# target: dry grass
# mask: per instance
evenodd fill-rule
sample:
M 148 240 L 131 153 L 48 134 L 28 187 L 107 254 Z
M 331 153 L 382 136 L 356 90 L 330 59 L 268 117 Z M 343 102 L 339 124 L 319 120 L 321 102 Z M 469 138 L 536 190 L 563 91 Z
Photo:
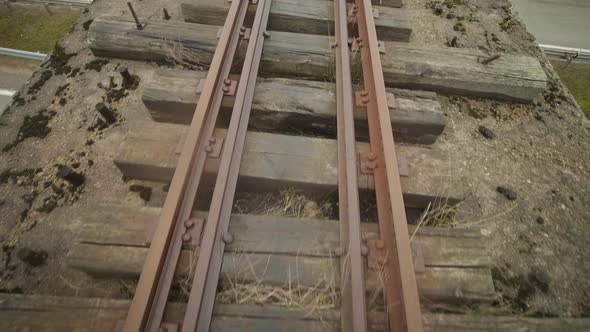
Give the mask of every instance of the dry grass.
M 458 209 L 458 205 L 450 205 L 446 199 L 434 204 L 429 204 L 422 214 L 418 222 L 418 228 L 422 226 L 437 227 L 449 227 L 454 228 L 456 225 L 456 216 Z
M 203 56 L 197 52 L 187 48 L 183 46 L 180 41 L 173 41 L 164 39 L 168 46 L 167 51 L 167 60 L 170 62 L 183 67 L 187 69 L 204 71 L 208 69 L 207 63 L 203 60 Z
M 181 299 L 187 300 L 189 297 L 192 285 L 192 283 L 197 263 L 199 255 L 199 251 L 198 248 L 194 248 L 191 253 L 189 261 L 189 265 L 187 269 L 188 273 L 184 277 L 175 279 L 175 286 L 177 286 L 179 293 L 177 297 Z
M 278 193 L 242 193 L 238 194 L 235 200 L 233 209 L 235 213 L 246 214 L 259 215 L 280 216 L 298 218 L 310 218 L 325 219 L 333 217 L 334 204 L 328 199 L 318 202 L 307 195 L 301 190 L 291 188 L 287 188 Z
M 293 270 L 284 271 L 288 274 L 288 281 L 282 285 L 272 285 L 262 282 L 267 279 L 266 277 L 272 256 L 268 255 L 265 260 L 254 261 L 252 257 L 246 253 L 235 252 L 231 257 L 225 259 L 227 263 L 237 266 L 242 266 L 241 270 L 225 274 L 222 280 L 221 289 L 217 292 L 216 301 L 222 304 L 250 304 L 261 305 L 261 304 L 278 306 L 301 310 L 310 315 L 321 310 L 335 309 L 339 307 L 340 295 L 335 286 L 336 272 L 332 270 L 317 281 L 313 286 L 299 284 L 298 270 L 297 263 Z

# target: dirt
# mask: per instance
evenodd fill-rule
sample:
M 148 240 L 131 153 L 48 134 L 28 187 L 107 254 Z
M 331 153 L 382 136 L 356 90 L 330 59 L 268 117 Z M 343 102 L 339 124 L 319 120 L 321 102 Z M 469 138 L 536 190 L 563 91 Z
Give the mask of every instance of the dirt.
M 454 39 L 454 47 L 478 49 L 485 52 L 520 54 L 538 57 L 550 80 L 547 90 L 532 104 L 503 103 L 494 100 L 439 95 L 448 124 L 445 132 L 431 148 L 446 152 L 452 171 L 447 185 L 464 189 L 466 200 L 446 215 L 452 219 L 447 225 L 481 230 L 494 263 L 494 283 L 499 294 L 496 309 L 534 316 L 588 316 L 590 297 L 589 265 L 585 262 L 590 246 L 588 232 L 590 197 L 590 151 L 586 148 L 590 137 L 590 124 L 520 21 L 511 14 L 509 3 L 503 0 L 440 1 L 442 12 L 434 11 L 430 0 L 407 0 L 407 9 L 413 18 L 413 44 L 445 46 Z M 0 154 L 0 241 L 2 245 L 0 280 L 0 291 L 15 293 L 128 298 L 134 287 L 133 281 L 95 279 L 66 266 L 65 258 L 83 224 L 84 211 L 98 203 L 124 204 L 128 206 L 161 206 L 167 190 L 163 184 L 134 181 L 126 182 L 112 162 L 126 133 L 141 130 L 138 123 L 151 118 L 141 99 L 144 82 L 150 80 L 159 63 L 113 59 L 96 69 L 84 68 L 97 59 L 88 48 L 88 29 L 98 14 L 129 15 L 125 3 L 105 0 L 96 2 L 79 17 L 72 30 L 19 94 L 18 102 L 13 103 L 1 118 L 0 146 L 13 146 Z M 258 197 L 241 192 L 236 198 L 236 212 L 268 212 L 267 202 L 274 200 L 288 201 L 289 205 L 270 204 L 272 208 L 283 207 L 289 214 L 332 219 L 338 212 L 333 197 L 303 197 L 297 193 Z M 165 6 L 175 21 L 181 18 L 177 1 L 144 0 L 136 9 L 140 17 L 156 17 Z M 44 263 L 34 266 L 15 258 L 21 248 L 47 253 Z M 83 175 L 85 182 L 76 187 L 57 175 L 63 165 Z M 124 63 L 137 78 L 134 88 L 125 87 L 116 68 Z M 109 126 L 94 107 L 103 101 L 117 117 L 117 122 Z M 370 198 L 363 197 L 366 217 L 374 211 Z M 481 136 L 480 125 L 492 131 L 496 137 L 492 139 Z M 515 192 L 510 200 L 498 187 Z
M 451 177 L 449 185 L 460 185 L 467 192 L 467 199 L 460 205 L 456 221 L 457 227 L 477 227 L 484 233 L 495 266 L 494 281 L 501 298 L 496 305 L 498 310 L 507 309 L 515 313 L 536 316 L 588 316 L 587 303 L 590 298 L 590 283 L 587 278 L 590 269 L 584 258 L 588 256 L 590 241 L 588 236 L 590 213 L 587 208 L 590 204 L 590 151 L 586 148 L 590 136 L 590 124 L 547 60 L 535 44 L 533 36 L 529 34 L 518 18 L 513 16 L 508 2 L 469 0 L 442 5 L 436 14 L 430 1 L 408 0 L 414 19 L 413 43 L 447 46 L 448 35 L 456 36 L 456 47 L 477 49 L 481 51 L 530 55 L 538 57 L 549 79 L 547 90 L 532 105 L 513 104 L 481 99 L 445 96 L 439 98 L 448 121 L 448 126 L 434 148 L 446 151 L 455 174 L 469 176 L 469 183 L 455 183 Z M 481 135 L 481 125 L 497 136 L 492 140 Z M 466 33 L 457 33 L 453 27 L 460 21 Z

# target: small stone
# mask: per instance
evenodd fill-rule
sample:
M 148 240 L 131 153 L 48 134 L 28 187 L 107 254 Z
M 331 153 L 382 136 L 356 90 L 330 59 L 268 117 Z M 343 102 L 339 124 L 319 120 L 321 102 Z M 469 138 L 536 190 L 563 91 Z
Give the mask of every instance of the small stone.
M 17 252 L 17 258 L 31 266 L 36 267 L 44 264 L 48 257 L 48 253 L 43 250 L 36 251 L 25 247 L 26 248 L 20 248 Z
M 493 131 L 486 127 L 482 125 L 478 129 L 481 135 L 488 139 L 492 139 L 496 138 L 496 134 Z
M 529 272 L 528 277 L 529 282 L 535 286 L 544 293 L 548 293 L 549 289 L 550 281 L 550 276 L 544 271 L 536 268 Z
M 150 202 L 152 192 L 152 188 L 151 187 L 139 185 L 135 184 L 136 185 L 131 185 L 129 188 L 130 191 L 139 193 L 140 198 L 146 202 Z
M 475 108 L 470 108 L 468 112 L 469 112 L 469 115 L 477 119 L 483 119 L 488 117 L 488 113 L 486 110 Z
M 545 219 L 543 217 L 539 216 L 540 217 L 537 217 L 535 221 L 539 224 L 541 225 L 545 223 Z
M 509 200 L 513 201 L 517 199 L 517 193 L 514 191 L 508 188 L 500 186 L 497 187 L 497 192 L 502 194 Z
M 60 166 L 57 173 L 57 176 L 67 181 L 75 187 L 78 187 L 85 183 L 85 176 L 72 170 L 72 169 L 66 166 Z

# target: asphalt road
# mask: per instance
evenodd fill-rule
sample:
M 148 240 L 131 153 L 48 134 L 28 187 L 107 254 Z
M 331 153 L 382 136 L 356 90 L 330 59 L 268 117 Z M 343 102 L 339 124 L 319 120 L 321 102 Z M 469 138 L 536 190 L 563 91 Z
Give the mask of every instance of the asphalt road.
M 0 56 L 0 115 L 2 114 L 6 106 L 11 102 L 12 98 L 10 95 L 12 91 L 18 91 L 23 84 L 28 80 L 40 62 L 38 61 L 5 56 Z
M 515 9 L 526 24 L 529 31 L 534 34 L 539 44 L 545 44 L 566 47 L 590 49 L 590 0 L 512 0 Z

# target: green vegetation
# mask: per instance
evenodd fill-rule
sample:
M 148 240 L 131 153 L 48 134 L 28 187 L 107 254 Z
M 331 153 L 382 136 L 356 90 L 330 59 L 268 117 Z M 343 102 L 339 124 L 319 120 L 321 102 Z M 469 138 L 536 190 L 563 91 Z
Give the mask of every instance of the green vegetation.
M 50 15 L 42 6 L 40 9 L 32 8 L 26 10 L 18 9 L 10 11 L 4 8 L 0 13 L 0 47 L 12 48 L 36 52 L 49 53 L 54 47 L 56 43 L 69 31 L 79 15 L 79 11 L 69 10 L 65 11 L 61 10 Z
M 558 73 L 561 79 L 576 99 L 586 116 L 586 117 L 590 119 L 590 64 L 582 63 L 570 63 L 568 66 L 565 61 L 552 60 L 551 62 L 553 66 Z

